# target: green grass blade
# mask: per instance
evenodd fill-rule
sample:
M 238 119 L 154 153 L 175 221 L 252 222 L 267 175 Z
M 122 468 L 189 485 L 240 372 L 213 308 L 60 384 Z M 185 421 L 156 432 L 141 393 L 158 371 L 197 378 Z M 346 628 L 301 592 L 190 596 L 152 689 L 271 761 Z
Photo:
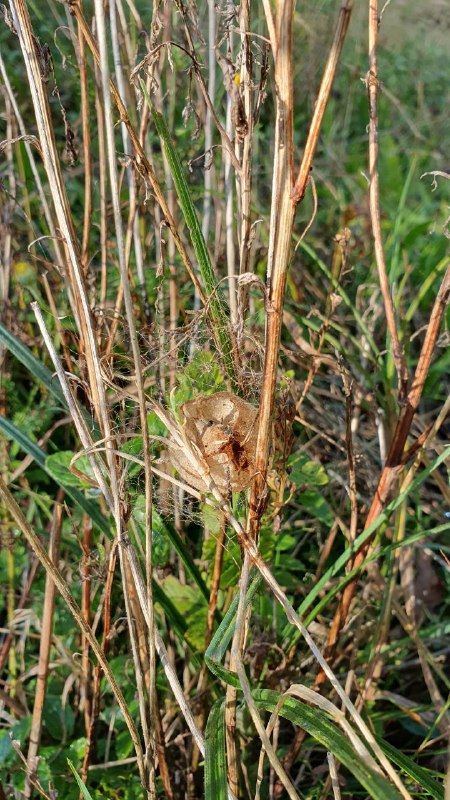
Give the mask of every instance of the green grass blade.
M 82 796 L 87 800 L 93 800 L 92 796 L 88 790 L 86 786 L 79 776 L 72 762 L 67 758 L 67 762 L 76 780 Z
M 199 570 L 182 539 L 168 520 L 163 519 L 154 509 L 152 515 L 153 527 L 164 534 L 170 541 L 187 571 L 200 590 L 207 603 L 209 603 L 210 592 L 203 579 Z M 218 611 L 215 618 L 220 622 L 222 618 Z
M 431 464 L 420 472 L 404 492 L 398 495 L 373 522 L 369 527 L 358 536 L 352 548 L 347 548 L 337 560 L 326 570 L 301 603 L 297 613 L 303 618 L 321 592 L 329 581 L 336 577 L 350 560 L 355 552 L 368 540 L 380 526 L 388 521 L 391 513 L 399 507 L 406 497 L 417 489 L 441 463 L 445 462 L 450 456 L 450 446 L 447 446 L 442 452 Z M 289 638 L 289 647 L 300 638 L 298 631 L 292 629 L 292 625 L 286 625 L 283 636 Z M 308 625 L 316 615 L 314 609 L 305 620 Z M 343 581 L 348 581 L 348 575 L 343 577 Z
M 382 775 L 374 771 L 356 751 L 348 739 L 328 717 L 325 713 L 316 707 L 312 708 L 296 698 L 286 697 L 279 714 L 307 732 L 311 737 L 334 755 L 336 759 L 348 769 L 374 800 L 399 800 L 402 796 L 394 786 Z M 253 696 L 258 707 L 270 712 L 274 711 L 281 696 L 276 692 L 264 689 L 252 691 Z
M 429 273 L 420 284 L 412 299 L 409 307 L 404 314 L 404 321 L 409 322 L 413 319 L 414 315 L 427 293 L 431 288 L 439 276 L 447 267 L 450 261 L 447 254 Z
M 35 460 L 38 465 L 59 485 L 72 500 L 86 512 L 96 526 L 110 538 L 112 535 L 110 524 L 108 520 L 102 513 L 98 504 L 88 498 L 80 491 L 74 487 L 65 485 L 63 482 L 59 481 L 55 475 L 48 470 L 46 462 L 47 454 L 34 442 L 8 419 L 0 416 L 0 430 L 9 438 L 17 442 L 22 449 Z
M 65 485 L 63 481 L 58 480 L 54 473 L 48 471 L 46 463 L 46 453 L 34 442 L 30 439 L 8 419 L 0 416 L 0 431 L 7 437 L 15 441 L 65 492 L 73 501 L 77 505 L 84 510 L 92 521 L 108 538 L 112 538 L 111 526 L 108 519 L 103 515 L 99 506 L 96 502 L 85 497 L 83 493 L 74 487 Z M 153 581 L 153 589 L 155 601 L 159 603 L 170 623 L 182 638 L 187 628 L 186 621 L 156 581 Z
M 205 744 L 206 748 L 204 781 L 205 789 L 205 800 L 227 800 L 227 771 L 226 754 L 225 731 L 225 702 L 221 700 L 215 703 L 209 715 L 206 727 L 205 736 Z
M 157 131 L 162 141 L 177 195 L 183 215 L 190 234 L 191 240 L 197 260 L 209 310 L 217 346 L 221 354 L 226 374 L 234 389 L 238 390 L 238 384 L 235 367 L 233 343 L 230 330 L 228 310 L 220 288 L 217 284 L 208 250 L 197 216 L 196 210 L 191 197 L 186 177 L 163 115 L 155 109 L 147 92 L 143 81 L 141 80 L 141 88 L 152 115 Z
M 402 753 L 390 744 L 379 738 L 378 743 L 391 762 L 395 764 L 416 783 L 420 785 L 421 789 L 435 800 L 444 800 L 444 787 L 431 777 L 434 773 L 430 770 L 415 764 L 412 759 Z
M 30 372 L 35 377 L 38 382 L 43 384 L 52 395 L 66 408 L 66 404 L 64 396 L 57 379 L 45 365 L 37 358 L 34 355 L 29 348 L 20 341 L 20 339 L 10 332 L 4 325 L 0 323 L 0 341 Z
M 11 353 L 16 358 L 25 366 L 38 382 L 45 386 L 48 391 L 57 399 L 63 408 L 67 409 L 67 403 L 57 378 L 51 372 L 40 359 L 36 358 L 30 349 L 25 345 L 0 322 L 0 341 Z M 91 431 L 100 437 L 100 433 L 91 416 L 84 407 L 80 406 L 80 410 Z
M 226 683 L 235 686 L 239 689 L 240 685 L 237 675 L 224 667 L 221 663 L 234 633 L 235 625 L 235 620 L 239 599 L 239 594 L 237 594 L 232 602 L 219 627 L 213 637 L 210 644 L 205 653 L 205 660 L 210 671 Z M 261 582 L 261 577 L 258 572 L 254 577 L 247 592 L 246 599 L 247 607 L 251 602 Z

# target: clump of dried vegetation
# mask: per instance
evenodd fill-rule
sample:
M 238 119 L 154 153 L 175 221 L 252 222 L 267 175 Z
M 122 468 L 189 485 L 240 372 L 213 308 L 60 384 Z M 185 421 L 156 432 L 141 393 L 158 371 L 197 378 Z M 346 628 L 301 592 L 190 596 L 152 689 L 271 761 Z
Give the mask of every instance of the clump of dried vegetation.
M 445 541 L 450 493 L 446 479 L 448 398 L 446 309 L 450 291 L 445 116 L 442 85 L 434 93 L 423 46 L 402 93 L 401 62 L 379 45 L 380 33 L 396 10 L 370 0 L 365 18 L 352 19 L 353 1 L 296 10 L 293 0 L 190 3 L 70 0 L 60 4 L 13 0 L 3 10 L 0 65 L 3 104 L 1 254 L 1 578 L 5 586 L 0 655 L 0 797 L 248 798 L 443 798 L 448 726 L 448 561 Z

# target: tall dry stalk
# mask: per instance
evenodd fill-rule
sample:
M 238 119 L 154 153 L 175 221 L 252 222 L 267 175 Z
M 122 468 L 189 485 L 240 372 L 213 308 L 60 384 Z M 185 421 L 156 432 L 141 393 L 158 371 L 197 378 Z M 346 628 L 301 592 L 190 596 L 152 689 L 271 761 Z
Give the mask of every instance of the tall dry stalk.
M 73 359 L 49 280 L 42 280 L 60 343 L 57 348 L 39 303 L 32 304 L 37 324 L 62 390 L 60 400 L 68 409 L 111 533 L 106 585 L 96 618 L 105 620 L 101 646 L 96 639 L 90 614 L 91 578 L 86 567 L 81 610 L 53 558 L 49 556 L 3 479 L 0 491 L 9 514 L 46 570 L 48 586 L 58 588 L 83 636 L 87 745 L 81 775 L 87 781 L 100 711 L 102 673 L 106 676 L 133 742 L 140 778 L 148 799 L 158 796 L 157 770 L 167 798 L 175 797 L 179 785 L 172 785 L 166 739 L 186 755 L 186 782 L 192 795 L 201 755 L 210 776 L 219 732 L 205 728 L 205 720 L 221 719 L 220 739 L 221 794 L 236 799 L 242 786 L 237 697 L 242 696 L 261 744 L 256 798 L 261 790 L 265 754 L 270 762 L 272 798 L 284 792 L 293 800 L 300 797 L 290 773 L 304 733 L 300 727 L 283 764 L 278 757 L 275 730 L 286 700 L 294 696 L 317 705 L 345 728 L 356 756 L 398 797 L 411 797 L 361 713 L 361 703 L 354 703 L 333 672 L 332 661 L 355 594 L 357 577 L 347 581 L 329 633 L 325 655 L 259 551 L 260 527 L 278 524 L 289 479 L 285 475 L 267 518 L 271 461 L 285 297 L 297 208 L 305 198 L 322 125 L 352 12 L 353 0 L 343 1 L 310 123 L 298 174 L 294 167 L 293 41 L 295 0 L 262 1 L 266 28 L 263 36 L 251 30 L 259 11 L 244 0 L 237 11 L 208 5 L 208 80 L 200 62 L 196 9 L 180 0 L 164 8 L 155 0 L 148 54 L 138 62 L 133 25 L 144 26 L 134 2 L 110 1 L 108 18 L 102 0 L 95 0 L 95 24 L 91 30 L 79 0 L 70 1 L 70 24 L 80 77 L 85 201 L 80 236 L 67 192 L 45 80 L 46 56 L 34 32 L 25 0 L 9 0 L 25 64 L 38 133 L 37 145 L 52 198 L 49 205 L 28 139 L 25 144 L 74 319 L 75 334 L 81 353 L 78 387 L 72 374 Z M 246 383 L 247 345 L 257 338 L 254 327 L 246 329 L 248 286 L 263 288 L 265 329 L 254 469 L 247 499 L 233 497 L 230 466 L 227 490 L 219 488 L 205 451 L 188 436 L 176 371 L 188 350 L 192 356 L 200 343 L 196 330 L 206 330 L 205 356 L 218 353 L 218 372 L 234 394 L 252 394 Z M 402 405 L 397 426 L 365 525 L 368 531 L 384 510 L 401 469 L 427 442 L 428 428 L 405 453 L 449 297 L 450 271 L 446 272 L 433 309 L 410 391 L 389 285 L 381 237 L 377 129 L 378 68 L 377 63 L 378 3 L 370 0 L 369 75 L 369 193 L 374 252 Z M 278 606 L 310 651 L 318 670 L 317 691 L 327 679 L 345 711 L 341 713 L 317 692 L 295 685 L 280 695 L 267 727 L 247 671 L 248 641 L 251 634 L 251 605 L 247 604 L 251 571 L 260 575 L 273 601 L 275 621 Z M 198 653 L 191 654 L 189 636 L 174 638 L 163 581 L 168 577 L 154 567 L 157 546 L 154 480 L 162 477 L 161 497 L 172 485 L 176 531 L 169 536 L 172 551 L 166 567 L 184 588 L 189 571 L 206 600 L 205 659 L 197 675 Z M 250 276 L 255 163 L 255 131 L 267 73 L 266 55 L 270 42 L 275 112 L 266 286 L 257 276 Z M 203 215 L 200 225 L 175 135 L 166 122 L 171 90 L 177 92 L 178 66 L 167 80 L 175 48 L 189 68 L 189 104 L 196 90 L 205 114 L 203 164 L 212 163 L 203 178 Z M 210 692 L 200 711 L 193 703 L 192 685 L 206 694 L 214 647 L 214 625 L 221 598 L 221 578 L 230 531 L 236 535 L 243 555 L 235 614 L 223 636 L 230 657 L 219 674 L 228 686 L 209 715 Z M 107 658 L 116 554 L 120 564 L 121 596 L 125 609 L 134 674 L 138 726 Z M 220 519 L 210 586 L 188 550 L 182 518 L 184 498 L 189 497 Z M 337 516 L 315 574 L 318 582 L 340 526 L 354 545 L 359 519 L 356 465 L 352 436 L 352 384 L 345 368 L 331 360 L 334 370 L 342 374 L 346 398 L 345 449 L 349 463 L 350 529 Z M 178 448 L 189 467 L 195 488 L 173 476 L 174 463 L 154 464 L 153 449 Z M 228 420 L 220 422 L 219 456 L 227 455 L 235 469 L 245 463 L 242 444 L 230 438 Z M 144 531 L 142 543 L 132 509 L 130 467 L 141 467 Z M 332 301 L 329 293 L 318 346 L 301 401 L 312 387 L 331 318 Z M 28 763 L 37 756 L 43 694 L 42 680 L 38 687 Z M 52 599 L 50 588 L 46 602 L 46 634 L 41 643 L 41 666 L 47 671 Z M 164 710 L 156 683 L 158 662 L 176 702 Z M 22 137 L 26 131 L 0 59 L 7 103 L 14 111 Z M 364 563 L 372 540 L 368 537 L 349 563 L 356 572 Z M 260 37 L 262 56 L 260 88 L 255 84 L 254 37 Z M 194 317 L 182 339 L 178 326 L 194 294 Z M 218 102 L 217 61 L 225 74 L 225 112 Z M 8 267 L 3 273 L 2 295 L 8 295 L 11 236 L 3 247 Z M 213 184 L 222 163 L 224 186 L 224 213 Z M 99 235 L 93 223 L 94 186 L 99 179 Z M 142 459 L 125 451 L 130 438 L 142 440 Z M 88 646 L 98 661 L 88 692 Z M 93 135 L 90 82 L 95 88 L 97 135 Z M 433 677 L 425 671 L 439 711 L 444 708 Z M 99 281 L 92 267 L 94 237 L 98 238 Z M 226 59 L 221 55 L 217 29 L 225 31 Z M 334 759 L 329 760 L 335 796 L 339 794 Z M 118 163 L 118 122 L 126 160 Z M 168 435 L 148 433 L 156 418 Z M 91 548 L 91 529 L 85 517 L 85 549 Z M 136 79 L 145 70 L 140 86 L 146 101 L 141 108 Z M 165 598 L 164 613 L 154 612 L 157 597 Z M 214 432 L 214 420 L 207 419 L 202 434 Z M 214 207 L 215 242 L 209 250 Z M 190 279 L 188 286 L 182 281 L 179 261 Z M 180 27 L 184 45 L 172 40 Z M 186 731 L 196 747 L 184 746 Z M 152 291 L 156 298 L 154 311 L 148 301 Z M 70 463 L 76 474 L 79 452 Z M 311 181 L 316 214 L 318 195 Z M 120 371 L 120 358 L 127 362 L 126 373 Z M 110 70 L 110 48 L 114 58 L 114 75 Z M 175 607 L 180 628 L 185 620 Z M 26 794 L 31 794 L 31 769 Z M 167 293 L 164 271 L 169 270 Z

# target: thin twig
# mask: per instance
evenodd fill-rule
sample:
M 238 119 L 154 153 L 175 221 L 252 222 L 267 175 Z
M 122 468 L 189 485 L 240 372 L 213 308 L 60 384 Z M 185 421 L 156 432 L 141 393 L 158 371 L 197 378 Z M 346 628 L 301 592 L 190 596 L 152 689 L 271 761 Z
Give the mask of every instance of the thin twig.
M 84 619 L 80 609 L 74 599 L 66 582 L 49 557 L 38 537 L 31 527 L 17 503 L 0 476 L 0 494 L 9 512 L 22 532 L 29 545 L 40 561 L 51 578 L 62 597 L 80 629 L 84 634 L 90 645 L 107 678 L 126 723 L 136 751 L 141 779 L 144 780 L 143 754 L 140 740 L 127 704 L 108 662 L 91 629 Z
M 397 373 L 399 394 L 399 401 L 403 401 L 406 395 L 409 376 L 403 351 L 399 339 L 394 307 L 389 284 L 382 241 L 380 213 L 378 159 L 378 120 L 377 103 L 379 88 L 377 46 L 379 22 L 378 15 L 378 0 L 369 0 L 369 70 L 366 78 L 369 101 L 369 192 L 370 211 L 374 243 L 374 250 L 387 324 L 392 343 L 394 361 Z
M 50 574 L 47 572 L 45 587 L 43 612 L 39 653 L 38 670 L 31 728 L 27 758 L 27 771 L 24 797 L 29 798 L 32 792 L 32 778 L 36 777 L 38 751 L 40 743 L 42 724 L 42 718 L 45 699 L 53 626 L 55 590 L 55 584 Z M 61 503 L 62 497 L 60 492 L 55 502 L 50 533 L 49 558 L 57 569 L 59 558 L 62 524 L 63 517 L 62 513 L 63 507 Z
M 385 465 L 382 472 L 365 524 L 365 531 L 383 510 L 394 482 L 405 460 L 404 450 L 414 417 L 418 407 L 445 311 L 450 295 L 450 267 L 448 267 L 436 298 L 427 328 L 421 352 L 405 407 L 399 418 Z M 327 660 L 333 657 L 340 633 L 349 613 L 350 605 L 359 582 L 355 578 L 345 588 L 333 620 L 327 640 L 326 654 Z M 371 536 L 356 555 L 352 564 L 352 569 L 359 566 L 364 560 L 371 544 Z M 322 684 L 325 676 L 321 673 L 317 677 L 318 684 Z

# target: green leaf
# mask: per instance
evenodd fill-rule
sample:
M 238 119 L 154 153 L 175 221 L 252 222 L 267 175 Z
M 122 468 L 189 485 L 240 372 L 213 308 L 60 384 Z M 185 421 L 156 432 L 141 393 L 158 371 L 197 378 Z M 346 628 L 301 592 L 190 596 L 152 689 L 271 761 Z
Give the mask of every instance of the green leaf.
M 329 505 L 322 495 L 314 490 L 307 490 L 299 494 L 299 501 L 303 508 L 308 511 L 309 515 L 314 519 L 318 519 L 326 525 L 331 527 L 334 518 L 333 513 Z
M 184 637 L 193 648 L 203 652 L 207 618 L 207 607 L 197 589 L 186 584 L 182 584 L 175 576 L 171 575 L 165 578 L 162 582 L 162 587 L 166 596 L 170 599 L 181 615 L 185 618 L 187 625 Z
M 399 751 L 389 743 L 379 738 L 378 743 L 390 761 L 394 763 L 426 792 L 435 800 L 443 800 L 445 794 L 443 786 L 431 778 L 432 772 L 416 764 L 410 758 Z
M 161 519 L 158 517 L 153 521 L 152 532 L 152 550 L 153 564 L 158 567 L 164 566 L 168 561 L 170 557 L 170 540 L 164 527 L 158 523 Z M 143 540 L 145 539 L 145 532 L 146 500 L 143 495 L 139 495 L 132 500 L 132 517 Z M 152 518 L 155 515 L 152 509 Z
M 70 759 L 67 759 L 67 762 L 76 780 L 79 787 L 81 793 L 85 800 L 93 800 L 93 799 L 86 786 L 79 776 L 73 764 Z
M 235 625 L 235 620 L 239 599 L 239 594 L 236 594 L 230 606 L 205 653 L 205 660 L 210 671 L 229 685 L 240 687 L 238 676 L 226 668 L 221 663 L 234 633 Z M 251 576 L 251 582 L 246 597 L 246 607 L 250 604 L 261 582 L 261 575 L 253 570 Z
M 205 785 L 205 800 L 227 800 L 227 769 L 226 754 L 225 731 L 225 702 L 221 700 L 215 703 L 209 715 L 206 727 L 205 736 L 205 773 L 204 777 Z
M 3 343 L 14 356 L 26 367 L 39 383 L 43 384 L 47 389 L 60 403 L 63 408 L 68 408 L 67 403 L 57 378 L 51 372 L 39 359 L 35 357 L 31 350 L 25 345 L 0 322 L 0 343 Z M 98 429 L 86 409 L 81 406 L 80 410 L 84 418 L 87 422 L 91 430 L 100 436 Z
M 0 730 L 0 766 L 6 763 L 13 752 L 15 752 L 13 749 L 10 736 L 9 731 L 5 730 Z
M 74 728 L 75 720 L 74 712 L 68 703 L 63 705 L 60 695 L 46 695 L 43 712 L 43 723 L 47 731 L 52 738 L 59 741 L 65 739 L 72 734 Z
M 239 544 L 234 539 L 227 542 L 222 558 L 222 564 L 220 578 L 220 589 L 225 590 L 231 587 L 235 587 L 239 580 L 240 571 L 241 555 Z M 212 572 L 217 546 L 217 535 L 213 530 L 211 535 L 203 542 L 202 553 L 202 560 L 208 563 L 210 574 Z
M 329 480 L 324 468 L 320 463 L 310 460 L 305 453 L 296 453 L 289 458 L 288 463 L 288 468 L 290 469 L 289 476 L 291 480 L 297 487 L 306 484 L 315 486 L 319 486 L 327 484 Z
M 160 605 L 167 617 L 171 625 L 181 638 L 184 639 L 187 628 L 187 624 L 185 618 L 182 616 L 177 608 L 167 596 L 157 582 L 153 579 L 152 586 L 154 601 Z
M 71 451 L 61 451 L 46 457 L 46 471 L 55 481 L 61 485 L 79 487 L 85 489 L 91 486 L 90 482 L 77 475 L 71 470 L 70 466 L 75 453 Z M 84 455 L 75 460 L 74 465 L 79 472 L 94 480 L 94 475 L 89 460 L 88 456 Z
M 177 386 L 174 393 L 174 399 L 177 407 L 188 401 L 197 395 L 210 394 L 226 389 L 226 384 L 217 358 L 214 353 L 198 350 L 182 370 L 177 373 Z
M 333 754 L 354 776 L 358 781 L 375 800 L 399 800 L 402 796 L 390 781 L 379 773 L 374 771 L 358 753 L 347 738 L 329 718 L 324 712 L 317 708 L 309 706 L 296 698 L 286 697 L 279 713 L 304 730 L 316 741 Z M 267 711 L 273 712 L 282 696 L 276 692 L 264 689 L 252 691 L 257 706 Z
M 38 382 L 42 383 L 55 398 L 66 408 L 66 402 L 57 378 L 53 376 L 49 369 L 38 359 L 34 355 L 30 349 L 20 341 L 20 339 L 13 334 L 4 326 L 0 322 L 0 342 L 4 344 L 13 355 L 28 369 Z
M 186 570 L 197 585 L 201 592 L 207 603 L 209 603 L 209 591 L 204 581 L 198 568 L 188 550 L 185 544 L 169 520 L 163 519 L 154 509 L 152 513 L 153 530 L 167 536 L 182 562 Z M 216 618 L 220 623 L 221 615 L 216 611 Z
M 75 504 L 81 507 L 88 515 L 92 520 L 94 524 L 110 538 L 112 537 L 111 526 L 108 520 L 102 513 L 98 504 L 91 500 L 86 498 L 84 494 L 73 486 L 69 486 L 63 481 L 61 476 L 53 475 L 49 470 L 47 466 L 47 457 L 44 451 L 30 439 L 8 419 L 0 416 L 0 429 L 7 437 L 16 441 L 36 462 L 57 484 L 66 491 L 67 495 L 71 497 Z

